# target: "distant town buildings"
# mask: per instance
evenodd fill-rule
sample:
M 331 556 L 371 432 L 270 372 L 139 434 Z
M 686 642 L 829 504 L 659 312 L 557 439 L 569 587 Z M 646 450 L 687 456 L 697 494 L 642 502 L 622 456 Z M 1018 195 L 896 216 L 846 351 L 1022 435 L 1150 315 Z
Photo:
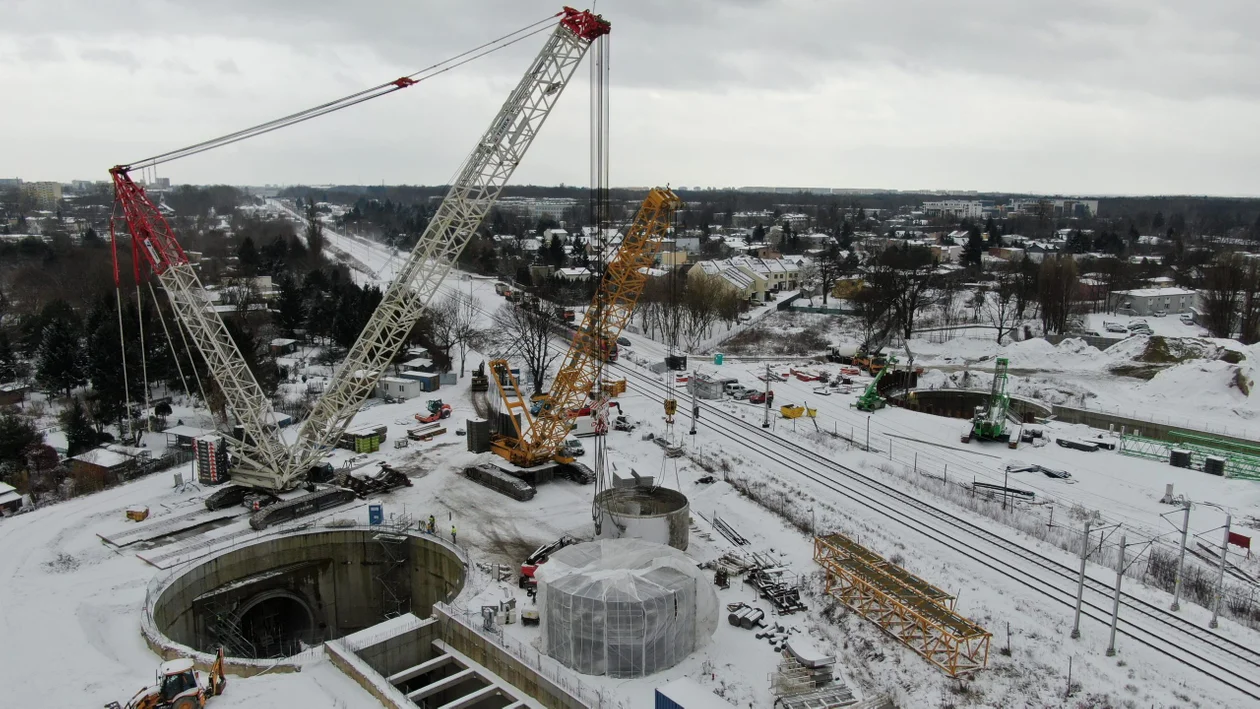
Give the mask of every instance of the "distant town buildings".
M 573 198 L 542 198 L 520 197 L 502 197 L 497 204 L 497 208 L 504 213 L 533 218 L 547 217 L 559 221 L 563 219 L 566 211 L 575 208 L 577 204 L 577 200 Z
M 987 206 L 984 202 L 977 200 L 956 200 L 949 200 L 923 202 L 923 210 L 929 216 L 940 216 L 953 217 L 959 219 L 980 219 L 985 214 L 986 208 L 992 209 L 991 203 Z
M 26 194 L 34 198 L 39 208 L 46 209 L 55 208 L 58 202 L 63 198 L 62 184 L 57 182 L 42 181 L 38 182 L 21 183 L 21 188 Z

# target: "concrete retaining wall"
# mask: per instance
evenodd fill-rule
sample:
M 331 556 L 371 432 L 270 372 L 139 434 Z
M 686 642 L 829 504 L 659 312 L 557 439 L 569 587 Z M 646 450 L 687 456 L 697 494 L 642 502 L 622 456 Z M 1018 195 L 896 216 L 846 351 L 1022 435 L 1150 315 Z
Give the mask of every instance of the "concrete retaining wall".
M 586 709 L 589 705 L 522 662 L 513 657 L 503 648 L 464 624 L 448 613 L 442 604 L 436 604 L 433 609 L 434 617 L 442 624 L 442 639 L 451 647 L 530 696 L 549 709 Z
M 406 588 L 411 611 L 426 616 L 435 602 L 451 600 L 462 590 L 467 566 L 461 552 L 439 539 L 413 531 L 398 532 L 382 528 L 356 528 L 352 529 L 318 529 L 270 538 L 229 550 L 173 573 L 151 597 L 145 611 L 162 642 L 211 650 L 206 644 L 206 595 L 223 588 L 230 604 L 244 602 L 260 593 L 284 593 L 306 603 L 314 619 L 315 643 L 334 638 L 380 623 L 385 614 L 377 576 L 389 561 L 380 541 L 373 540 L 378 533 L 397 533 L 408 540 L 400 545 L 405 561 L 396 578 Z

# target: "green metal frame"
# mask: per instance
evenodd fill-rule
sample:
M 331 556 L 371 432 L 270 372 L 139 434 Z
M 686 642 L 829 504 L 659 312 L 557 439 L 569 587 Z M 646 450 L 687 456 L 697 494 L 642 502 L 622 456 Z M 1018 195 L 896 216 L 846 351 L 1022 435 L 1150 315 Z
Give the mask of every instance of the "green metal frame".
M 1173 448 L 1190 451 L 1192 468 L 1201 470 L 1204 466 L 1204 459 L 1209 456 L 1225 458 L 1225 477 L 1260 481 L 1260 446 L 1255 446 L 1242 442 L 1224 439 L 1208 434 L 1179 431 L 1169 431 L 1169 440 L 1160 440 L 1125 434 L 1120 437 L 1119 452 L 1126 455 L 1168 462 Z

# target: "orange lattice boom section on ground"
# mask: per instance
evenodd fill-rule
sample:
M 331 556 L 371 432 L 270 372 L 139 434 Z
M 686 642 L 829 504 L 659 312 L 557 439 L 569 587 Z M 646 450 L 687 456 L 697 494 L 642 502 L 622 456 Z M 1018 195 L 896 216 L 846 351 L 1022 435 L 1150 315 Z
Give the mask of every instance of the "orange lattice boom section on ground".
M 967 675 L 986 668 L 991 634 L 978 625 L 954 612 L 954 597 L 840 534 L 815 537 L 813 558 L 826 572 L 825 591 L 866 619 L 874 622 L 930 662 L 954 677 Z

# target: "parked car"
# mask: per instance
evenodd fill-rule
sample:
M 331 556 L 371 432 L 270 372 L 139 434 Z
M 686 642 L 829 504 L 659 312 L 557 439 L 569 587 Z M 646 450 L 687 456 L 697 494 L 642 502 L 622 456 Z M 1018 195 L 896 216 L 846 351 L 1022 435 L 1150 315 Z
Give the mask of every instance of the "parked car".
M 1195 323 L 1193 315 L 1189 313 L 1184 313 L 1180 315 L 1180 321 L 1184 324 L 1189 325 L 1193 325 L 1197 323 Z
M 1150 326 L 1143 322 L 1132 322 L 1127 328 L 1129 332 L 1136 333 L 1150 334 L 1151 332 Z
M 617 337 L 617 345 L 624 347 L 628 347 L 632 346 L 632 342 L 628 338 L 624 336 Z
M 581 442 L 573 438 L 567 438 L 564 443 L 564 450 L 568 455 L 575 456 L 581 456 L 585 454 L 584 448 Z
M 770 391 L 768 395 L 764 392 L 760 392 L 753 393 L 748 399 L 751 404 L 766 404 L 768 399 L 768 404 L 773 404 L 774 396 L 774 392 Z
M 1158 309 L 1159 310 L 1154 310 L 1152 314 L 1156 317 L 1166 317 L 1168 313 L 1166 310 Z
M 1123 324 L 1115 322 L 1104 322 L 1104 328 L 1107 332 L 1118 333 L 1127 333 L 1128 331 Z

